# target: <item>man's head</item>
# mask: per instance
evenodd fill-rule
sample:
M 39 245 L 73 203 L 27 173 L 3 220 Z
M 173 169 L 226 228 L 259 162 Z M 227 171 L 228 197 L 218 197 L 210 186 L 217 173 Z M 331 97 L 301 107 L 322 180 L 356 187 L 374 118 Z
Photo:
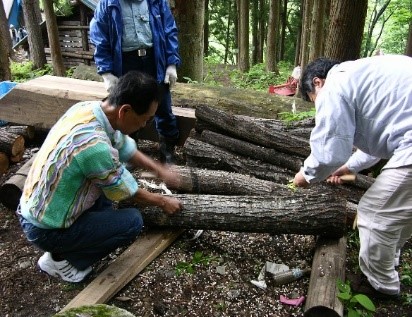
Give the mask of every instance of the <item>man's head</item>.
M 301 77 L 300 82 L 300 90 L 302 98 L 307 101 L 313 101 L 316 97 L 318 89 L 322 88 L 327 75 L 330 69 L 335 65 L 341 62 L 327 58 L 318 58 L 307 65 Z
M 112 89 L 107 99 L 108 103 L 117 109 L 116 128 L 123 132 L 121 133 L 130 134 L 144 127 L 146 123 L 152 120 L 156 112 L 158 105 L 161 101 L 162 93 L 161 87 L 154 78 L 149 75 L 136 71 L 132 71 L 127 73 L 119 79 L 118 83 Z

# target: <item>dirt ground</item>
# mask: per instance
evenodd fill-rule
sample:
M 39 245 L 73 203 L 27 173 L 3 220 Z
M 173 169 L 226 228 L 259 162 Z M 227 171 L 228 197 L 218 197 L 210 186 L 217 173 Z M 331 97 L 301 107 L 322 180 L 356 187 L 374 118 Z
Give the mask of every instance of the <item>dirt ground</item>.
M 285 264 L 292 268 L 297 267 L 311 267 L 315 241 L 314 236 L 252 234 L 231 232 L 204 231 L 199 237 L 195 237 L 196 231 L 188 230 L 170 247 L 151 263 L 147 268 L 110 300 L 109 304 L 123 308 L 138 316 L 273 316 L 277 317 L 290 316 L 303 316 L 304 305 L 298 307 L 282 304 L 279 300 L 281 294 L 290 298 L 308 295 L 309 276 L 292 283 L 276 287 L 270 274 L 266 276 L 267 289 L 263 290 L 252 284 L 250 280 L 256 280 L 262 267 L 266 261 Z M 25 316 L 37 317 L 52 316 L 63 308 L 67 304 L 95 277 L 107 267 L 123 250 L 119 250 L 95 265 L 93 273 L 86 282 L 75 284 L 67 283 L 40 272 L 36 265 L 42 252 L 28 243 L 23 235 L 14 212 L 0 205 L 0 316 L 10 317 Z M 399 302 L 374 302 L 377 307 L 375 316 L 412 317 L 411 295 L 412 287 L 403 285 L 402 289 L 403 299 Z M 347 258 L 347 273 L 358 273 L 356 243 L 348 243 Z M 400 272 L 407 269 L 411 272 L 412 258 L 412 246 L 410 241 L 405 248 L 401 260 Z M 1 177 L 0 185 L 18 170 L 23 163 L 11 167 L 8 173 Z

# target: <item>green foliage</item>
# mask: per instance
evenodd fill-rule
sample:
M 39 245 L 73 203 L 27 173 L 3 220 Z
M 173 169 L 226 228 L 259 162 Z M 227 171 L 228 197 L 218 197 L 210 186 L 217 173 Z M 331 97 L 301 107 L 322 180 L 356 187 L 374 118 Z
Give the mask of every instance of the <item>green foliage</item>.
M 315 116 L 316 112 L 315 108 L 312 108 L 312 109 L 308 111 L 296 112 L 282 112 L 278 113 L 278 117 L 282 120 L 287 122 L 291 122 L 303 120 L 308 118 L 312 118 Z
M 412 268 L 411 264 L 407 263 L 405 263 L 402 267 L 400 280 L 402 284 L 409 286 L 412 286 Z
M 56 16 L 68 16 L 72 15 L 73 11 L 73 5 L 72 5 L 70 0 L 53 0 L 53 5 Z M 43 11 L 44 10 L 44 6 L 43 1 L 40 1 L 40 7 Z
M 53 72 L 52 66 L 49 64 L 45 64 L 44 68 L 38 69 L 33 69 L 33 63 L 29 61 L 30 62 L 24 62 L 20 63 L 12 62 L 10 66 L 12 75 L 12 80 L 16 82 L 24 82 L 31 79 L 45 75 L 50 74 L 54 73 Z
M 192 260 L 189 262 L 181 261 L 183 262 L 178 262 L 175 269 L 176 275 L 180 275 L 183 273 L 193 274 L 195 272 L 195 268 L 198 266 L 203 265 L 207 265 L 212 261 L 216 259 L 216 257 L 204 255 L 202 251 L 196 251 L 193 256 Z
M 339 292 L 337 296 L 340 299 L 347 311 L 347 317 L 371 317 L 376 310 L 375 306 L 368 296 L 361 294 L 353 294 L 350 286 L 350 282 L 348 281 L 345 283 L 338 278 L 337 285 Z
M 245 73 L 240 72 L 238 69 L 233 70 L 230 77 L 233 84 L 236 88 L 244 88 L 256 90 L 261 91 L 268 91 L 268 86 L 273 85 L 282 84 L 286 82 L 289 76 L 291 75 L 293 67 L 289 62 L 278 62 L 279 74 L 274 74 L 276 73 L 266 71 L 265 64 L 262 63 L 254 65 L 250 68 L 249 72 Z

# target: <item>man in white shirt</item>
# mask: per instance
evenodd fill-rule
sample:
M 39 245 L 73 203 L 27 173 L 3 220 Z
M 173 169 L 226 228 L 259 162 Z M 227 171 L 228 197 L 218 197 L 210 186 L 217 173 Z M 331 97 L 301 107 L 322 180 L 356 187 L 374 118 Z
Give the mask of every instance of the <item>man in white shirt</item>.
M 372 166 L 382 159 L 388 160 L 375 182 L 364 195 L 358 205 L 358 224 L 360 242 L 359 265 L 373 291 L 382 297 L 398 296 L 400 292 L 400 284 L 398 274 L 395 267 L 399 265 L 400 250 L 412 234 L 412 58 L 406 56 L 385 55 L 340 63 L 326 58 L 317 59 L 308 65 L 303 73 L 300 89 L 304 99 L 315 102 L 316 110 L 316 125 L 312 132 L 310 140 L 312 154 L 305 160 L 303 168 L 295 175 L 294 185 L 304 187 L 328 178 L 331 183 L 340 184 L 339 175 L 355 173 Z M 351 156 L 353 146 L 358 149 Z

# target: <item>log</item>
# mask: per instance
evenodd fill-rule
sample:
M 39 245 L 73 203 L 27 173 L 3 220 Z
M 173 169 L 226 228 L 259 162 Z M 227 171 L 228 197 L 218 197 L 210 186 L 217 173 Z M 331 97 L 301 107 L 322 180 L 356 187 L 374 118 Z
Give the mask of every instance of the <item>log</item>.
M 24 137 L 26 143 L 34 139 L 35 135 L 35 129 L 33 126 L 21 125 L 11 125 L 0 129 L 12 133 L 23 136 L 23 139 Z M 1 134 L 3 132 L 1 131 L 0 131 Z
M 243 174 L 217 170 L 212 170 L 189 167 L 176 166 L 175 169 L 177 173 L 181 176 L 181 184 L 176 188 L 172 188 L 182 193 L 188 193 L 222 195 L 277 195 L 288 196 L 291 192 L 286 186 L 269 181 L 263 180 Z
M 25 181 L 32 164 L 35 156 L 34 156 L 29 160 L 11 177 L 0 187 L 0 202 L 6 207 L 12 210 L 16 210 L 20 200 L 22 193 Z
M 240 155 L 247 156 L 254 159 L 261 160 L 268 163 L 283 167 L 295 172 L 299 171 L 303 163 L 302 159 L 298 157 L 277 151 L 277 150 L 268 148 L 263 146 L 259 146 L 252 143 L 234 138 L 214 132 L 207 130 L 203 130 L 199 137 L 199 140 L 219 147 Z
M 9 132 L 4 130 L 5 131 L 1 131 L 0 138 L 0 152 L 4 152 L 5 153 L 9 156 L 14 156 L 24 152 L 25 148 L 25 144 L 23 136 Z
M 162 227 L 200 229 L 259 233 L 282 234 L 322 235 L 334 237 L 341 237 L 346 231 L 346 201 L 340 197 L 322 194 L 318 195 L 313 194 L 308 195 L 297 192 L 286 197 L 282 197 L 274 195 L 266 196 L 238 196 L 179 194 L 173 196 L 182 201 L 184 207 L 182 211 L 173 215 L 167 215 L 158 207 L 145 207 L 141 208 L 142 215 L 147 227 Z
M 186 141 L 183 148 L 186 158 L 188 166 L 216 170 L 222 170 L 244 174 L 256 177 L 262 179 L 272 181 L 276 183 L 280 183 L 287 184 L 289 180 L 293 178 L 294 173 L 289 170 L 267 163 L 241 156 L 233 154 L 221 148 L 189 137 Z
M 337 288 L 337 282 L 339 278 L 343 282 L 345 278 L 346 244 L 347 242 L 345 235 L 339 239 L 331 239 L 327 237 L 320 237 L 318 240 L 313 260 L 308 292 L 304 312 L 304 317 L 343 317 L 343 305 L 337 296 L 339 292 Z
M 247 117 L 243 116 L 233 115 L 217 109 L 207 106 L 201 106 L 196 108 L 195 114 L 196 118 L 216 127 L 221 131 L 225 131 L 224 134 L 259 145 L 275 149 L 282 152 L 303 157 L 309 156 L 310 152 L 309 140 L 295 136 L 280 128 L 271 128 L 267 125 L 253 119 L 246 119 Z
M 3 152 L 0 152 L 0 175 L 4 174 L 8 169 L 10 164 L 9 158 L 7 154 Z

